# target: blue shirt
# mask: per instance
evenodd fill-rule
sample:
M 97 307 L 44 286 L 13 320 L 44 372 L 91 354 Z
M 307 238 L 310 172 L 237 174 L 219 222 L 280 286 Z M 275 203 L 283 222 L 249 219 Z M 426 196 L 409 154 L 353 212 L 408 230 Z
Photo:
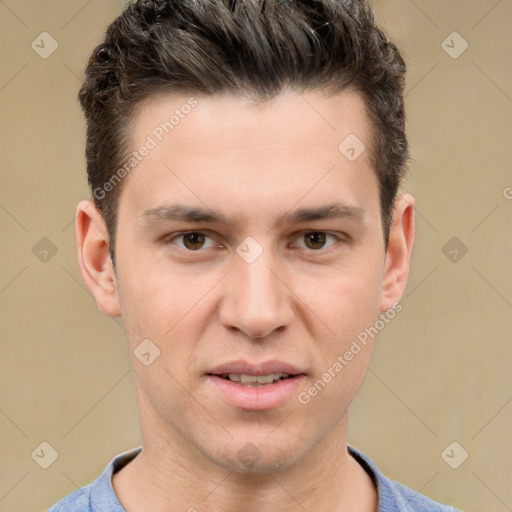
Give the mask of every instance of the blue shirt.
M 97 479 L 92 483 L 73 492 L 50 508 L 47 512 L 125 512 L 114 491 L 112 484 L 112 475 L 118 471 L 136 457 L 143 447 L 137 448 L 117 455 L 107 466 Z M 378 495 L 378 512 L 461 512 L 454 508 L 438 503 L 399 483 L 385 477 L 368 457 L 349 445 L 347 450 L 361 465 L 371 477 L 377 489 Z

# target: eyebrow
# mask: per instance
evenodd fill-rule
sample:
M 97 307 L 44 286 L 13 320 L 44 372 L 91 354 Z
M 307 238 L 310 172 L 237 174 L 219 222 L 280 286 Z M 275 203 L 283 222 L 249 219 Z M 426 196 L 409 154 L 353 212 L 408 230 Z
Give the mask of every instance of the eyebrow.
M 285 215 L 280 219 L 279 223 L 298 223 L 337 218 L 345 218 L 362 220 L 364 216 L 364 213 L 362 208 L 337 202 L 323 206 L 314 208 L 300 208 Z
M 207 208 L 193 207 L 182 204 L 176 203 L 175 204 L 163 205 L 145 210 L 141 215 L 141 219 L 145 224 L 149 224 L 154 221 L 177 221 L 195 223 L 209 223 L 230 225 L 229 219 L 221 212 Z M 337 218 L 345 218 L 349 219 L 362 220 L 364 216 L 364 211 L 360 207 L 337 202 L 318 207 L 300 208 L 282 215 L 276 224 L 295 224 L 314 221 Z
M 171 221 L 194 222 L 198 223 L 203 222 L 211 223 L 228 224 L 227 218 L 220 212 L 196 207 L 192 207 L 177 203 L 176 204 L 164 205 L 148 209 L 141 214 L 142 221 L 149 224 L 153 221 Z

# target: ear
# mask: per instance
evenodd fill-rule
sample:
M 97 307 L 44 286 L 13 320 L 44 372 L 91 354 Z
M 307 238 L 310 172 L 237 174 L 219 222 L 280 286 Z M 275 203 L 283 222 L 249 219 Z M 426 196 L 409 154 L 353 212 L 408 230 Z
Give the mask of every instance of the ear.
M 101 311 L 110 316 L 121 316 L 121 310 L 118 297 L 116 277 L 109 251 L 109 243 L 108 234 L 103 217 L 91 201 L 85 200 L 78 203 L 76 214 L 76 240 L 79 266 L 83 279 L 94 297 L 97 305 Z
M 410 262 L 415 233 L 415 225 L 414 212 L 415 200 L 410 194 L 404 194 L 397 199 L 393 212 L 393 217 L 390 231 L 388 247 L 386 251 L 385 265 L 381 290 L 380 313 L 392 308 L 394 304 L 400 300 L 405 290 L 409 274 Z

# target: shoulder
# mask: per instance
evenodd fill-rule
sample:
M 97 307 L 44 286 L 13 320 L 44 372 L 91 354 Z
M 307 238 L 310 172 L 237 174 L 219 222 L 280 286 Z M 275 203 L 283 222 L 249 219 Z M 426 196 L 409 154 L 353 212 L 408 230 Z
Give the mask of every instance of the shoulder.
M 119 454 L 113 458 L 100 475 L 91 483 L 76 490 L 49 508 L 47 512 L 104 512 L 108 510 L 110 512 L 123 512 L 124 510 L 119 502 L 112 486 L 112 475 L 123 467 L 139 454 L 142 448 L 140 447 Z
M 375 464 L 366 455 L 352 447 L 348 446 L 348 451 L 363 467 L 369 474 L 376 485 L 379 497 L 379 503 L 378 512 L 392 512 L 398 510 L 402 512 L 459 512 L 457 508 L 439 503 L 424 495 L 398 482 L 392 480 L 382 474 Z
M 383 477 L 386 481 L 388 487 L 387 500 L 383 502 L 384 510 L 393 510 L 397 503 L 401 506 L 400 510 L 411 512 L 459 512 L 456 508 L 437 502 L 426 496 L 398 482 L 391 480 L 387 477 Z
M 82 512 L 90 512 L 90 491 L 91 485 L 80 488 L 64 498 L 48 509 L 48 512 L 67 512 L 71 511 Z

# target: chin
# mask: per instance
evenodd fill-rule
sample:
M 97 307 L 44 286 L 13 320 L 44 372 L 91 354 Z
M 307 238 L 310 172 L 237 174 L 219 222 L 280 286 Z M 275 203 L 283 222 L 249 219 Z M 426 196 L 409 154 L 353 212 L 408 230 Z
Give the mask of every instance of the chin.
M 244 443 L 236 443 L 241 447 L 235 447 L 231 444 L 224 447 L 223 451 L 218 451 L 214 453 L 203 453 L 213 463 L 230 471 L 247 474 L 270 473 L 280 472 L 287 469 L 300 461 L 306 454 L 302 452 L 301 447 L 285 446 L 281 445 L 280 447 L 269 445 L 268 441 L 263 440 L 259 445 L 248 440 Z

